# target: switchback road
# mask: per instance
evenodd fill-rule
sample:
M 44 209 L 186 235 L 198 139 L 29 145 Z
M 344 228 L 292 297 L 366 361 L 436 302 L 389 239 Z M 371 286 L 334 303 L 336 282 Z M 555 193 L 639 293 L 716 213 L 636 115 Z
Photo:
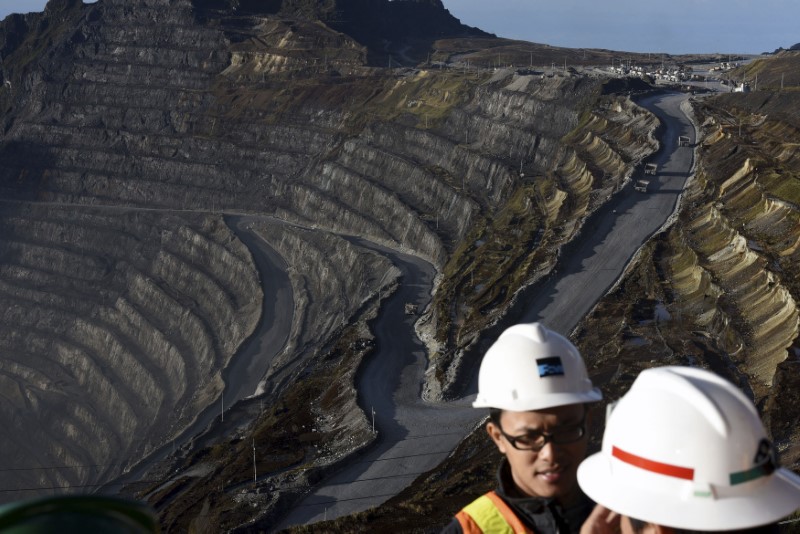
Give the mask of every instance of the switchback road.
M 406 487 L 415 477 L 440 463 L 486 413 L 470 408 L 471 396 L 454 403 L 431 405 L 420 400 L 421 382 L 426 363 L 423 347 L 414 334 L 408 317 L 402 314 L 403 302 L 422 303 L 430 292 L 432 271 L 429 265 L 416 258 L 384 250 L 403 272 L 404 279 L 399 293 L 391 299 L 375 326 L 379 351 L 366 365 L 358 385 L 360 406 L 369 414 L 374 408 L 379 440 L 366 454 L 345 463 L 340 470 L 295 507 L 277 528 L 329 519 L 363 510 L 380 504 Z M 557 273 L 537 291 L 524 317 L 525 321 L 540 320 L 559 332 L 568 333 L 616 281 L 644 242 L 666 224 L 675 211 L 679 197 L 694 166 L 694 148 L 677 146 L 677 135 L 689 135 L 692 147 L 696 142 L 695 127 L 685 112 L 688 96 L 681 94 L 657 94 L 638 102 L 656 114 L 664 125 L 661 150 L 649 161 L 659 163 L 659 171 L 652 179 L 650 193 L 635 192 L 631 186 L 624 188 L 598 213 L 561 259 Z

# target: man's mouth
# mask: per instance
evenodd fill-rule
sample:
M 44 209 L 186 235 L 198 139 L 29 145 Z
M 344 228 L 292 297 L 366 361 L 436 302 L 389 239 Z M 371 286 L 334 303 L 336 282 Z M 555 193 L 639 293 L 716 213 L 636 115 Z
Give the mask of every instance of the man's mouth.
M 563 467 L 557 467 L 550 469 L 537 471 L 536 476 L 540 479 L 544 481 L 549 484 L 554 484 L 559 482 L 563 475 Z

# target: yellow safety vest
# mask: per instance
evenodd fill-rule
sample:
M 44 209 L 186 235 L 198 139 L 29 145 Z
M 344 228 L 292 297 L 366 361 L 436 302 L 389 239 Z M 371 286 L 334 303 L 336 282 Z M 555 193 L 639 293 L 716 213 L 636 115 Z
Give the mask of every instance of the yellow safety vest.
M 456 516 L 465 534 L 535 534 L 525 526 L 511 509 L 495 492 L 491 491 L 477 499 L 460 511 Z

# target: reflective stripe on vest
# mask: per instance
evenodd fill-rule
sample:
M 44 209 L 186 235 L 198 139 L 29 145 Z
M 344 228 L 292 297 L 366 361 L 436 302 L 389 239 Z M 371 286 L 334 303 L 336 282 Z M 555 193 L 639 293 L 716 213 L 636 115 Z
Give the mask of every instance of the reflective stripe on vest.
M 533 532 L 525 527 L 510 507 L 493 491 L 478 498 L 459 512 L 456 516 L 465 534 L 533 534 Z

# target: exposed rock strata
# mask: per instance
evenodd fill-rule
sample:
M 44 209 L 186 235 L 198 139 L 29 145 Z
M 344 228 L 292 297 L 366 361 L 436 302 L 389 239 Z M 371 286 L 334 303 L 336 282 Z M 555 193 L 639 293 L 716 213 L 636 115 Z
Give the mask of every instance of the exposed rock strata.
M 295 303 L 289 342 L 278 357 L 273 360 L 265 377 L 268 392 L 279 390 L 277 385 L 295 376 L 303 367 L 302 362 L 315 359 L 320 348 L 336 337 L 347 324 L 346 320 L 353 318 L 369 301 L 377 299 L 379 291 L 396 283 L 400 271 L 386 258 L 366 249 L 360 248 L 335 235 L 306 229 L 264 222 L 254 225 L 260 236 L 286 260 Z
M 601 81 L 569 77 L 544 78 L 507 71 L 386 71 L 370 66 L 370 51 L 352 36 L 294 17 L 286 10 L 277 18 L 251 8 L 232 14 L 222 2 L 100 0 L 95 4 L 52 2 L 47 15 L 26 19 L 25 36 L 3 33 L 3 77 L 11 83 L 0 95 L 4 116 L 0 152 L 0 188 L 4 197 L 16 199 L 3 214 L 2 296 L 7 300 L 0 331 L 11 355 L 2 362 L 3 392 L 13 400 L 3 420 L 12 425 L 23 409 L 35 409 L 43 419 L 27 431 L 43 446 L 26 459 L 3 456 L 26 465 L 53 465 L 42 458 L 72 465 L 103 465 L 104 469 L 21 473 L 19 487 L 82 485 L 103 482 L 175 434 L 220 393 L 221 371 L 256 324 L 261 296 L 252 259 L 216 215 L 219 211 L 273 216 L 306 229 L 267 223 L 258 229 L 289 264 L 298 305 L 290 341 L 265 383 L 277 398 L 309 365 L 397 274 L 385 259 L 355 248 L 345 240 L 308 229 L 362 237 L 427 258 L 441 271 L 437 299 L 422 330 L 431 343 L 442 347 L 428 376 L 431 393 L 451 386 L 459 359 L 484 328 L 497 322 L 518 289 L 544 276 L 584 218 L 623 182 L 637 160 L 652 149 L 653 120 L 624 99 L 582 115 L 598 99 Z M 364 418 L 325 412 L 318 417 L 356 427 Z M 73 399 L 71 412 L 61 414 L 64 397 Z M 346 375 L 351 377 L 358 362 L 350 362 Z M 347 410 L 356 406 L 347 389 Z
M 724 95 L 695 106 L 705 129 L 699 150 L 699 172 L 687 190 L 679 219 L 649 246 L 626 282 L 600 304 L 581 334 L 592 349 L 594 371 L 615 389 L 624 390 L 636 374 L 634 370 L 652 365 L 674 364 L 706 366 L 736 382 L 757 404 L 785 465 L 797 470 L 800 465 L 797 425 L 798 336 L 800 332 L 797 235 L 800 224 L 796 148 L 799 124 L 793 114 L 796 98 L 766 92 L 754 95 Z
M 4 391 L 12 397 L 4 418 L 11 425 L 25 405 L 43 418 L 24 427 L 27 435 L 3 444 L 9 463 L 32 466 L 13 484 L 17 487 L 81 486 L 105 481 L 175 434 L 220 393 L 220 372 L 256 324 L 261 296 L 251 258 L 211 213 L 226 209 L 270 214 L 303 224 L 309 223 L 410 250 L 440 263 L 445 254 L 442 239 L 452 244 L 469 224 L 474 202 L 440 183 L 400 155 L 365 147 L 378 140 L 373 132 L 342 145 L 353 132 L 340 103 L 266 96 L 284 89 L 277 77 L 352 72 L 370 76 L 363 47 L 350 37 L 301 20 L 293 24 L 252 14 L 231 17 L 225 6 L 191 2 L 105 0 L 89 6 L 76 1 L 52 1 L 44 14 L 10 18 L 0 31 L 4 83 L 0 100 L 4 111 L 0 182 L 4 197 L 19 200 L 4 211 L 3 296 L 8 301 L 2 322 L 9 355 L 3 362 Z M 381 286 L 393 282 L 392 268 L 371 253 L 355 252 L 341 239 L 316 250 L 305 238 L 276 226 L 269 237 L 291 260 L 296 274 L 315 264 L 323 270 L 295 278 L 299 307 L 292 341 L 274 367 L 283 380 L 297 372 Z M 99 470 L 36 471 L 38 465 L 102 465 Z M 123 206 L 170 211 L 198 212 L 196 216 L 112 210 Z M 64 398 L 71 398 L 72 413 L 56 424 Z M 16 457 L 23 442 L 39 443 L 26 458 Z M 235 87 L 230 80 L 249 80 L 255 87 Z M 290 51 L 306 38 L 305 55 Z M 373 90 L 369 78 L 359 91 L 368 96 Z M 52 203 L 53 208 L 29 206 L 28 201 Z M 439 223 L 434 216 L 447 206 L 449 212 Z M 383 277 L 370 282 L 364 268 Z M 388 144 L 396 134 L 388 129 L 382 135 Z M 285 117 L 271 105 L 283 101 Z M 411 180 L 396 179 L 409 171 Z
M 0 269 L 0 298 L 3 302 L 0 335 L 4 356 L 0 366 L 4 391 L 3 419 L 18 429 L 1 440 L 5 465 L 28 466 L 32 468 L 4 475 L 5 489 L 83 485 L 101 482 L 115 475 L 181 429 L 221 391 L 220 373 L 239 344 L 253 329 L 258 318 L 260 288 L 248 251 L 232 237 L 222 221 L 190 219 L 124 211 L 79 211 L 65 207 L 23 207 L 7 204 L 3 209 L 2 265 Z M 91 468 L 35 469 L 39 466 L 97 466 Z
M 502 156 L 509 164 L 508 182 L 516 184 L 516 191 L 502 197 L 504 201 L 489 207 L 493 220 L 482 220 L 474 226 L 466 244 L 456 251 L 444 269 L 446 277 L 436 296 L 434 314 L 422 331 L 439 349 L 426 377 L 424 396 L 431 398 L 457 393 L 463 365 L 472 363 L 464 358 L 480 352 L 478 342 L 485 330 L 501 322 L 519 291 L 542 279 L 554 266 L 561 246 L 573 238 L 586 218 L 624 184 L 636 165 L 659 147 L 653 136 L 658 123 L 654 116 L 626 99 L 607 98 L 592 111 L 581 111 L 595 102 L 592 92 L 600 89 L 586 80 L 563 79 L 552 82 L 530 76 L 501 78 L 492 91 L 480 90 L 469 107 L 475 115 L 453 113 L 453 120 L 464 120 L 457 129 L 466 133 L 485 124 L 490 135 L 476 134 L 478 148 L 489 151 L 504 149 Z

